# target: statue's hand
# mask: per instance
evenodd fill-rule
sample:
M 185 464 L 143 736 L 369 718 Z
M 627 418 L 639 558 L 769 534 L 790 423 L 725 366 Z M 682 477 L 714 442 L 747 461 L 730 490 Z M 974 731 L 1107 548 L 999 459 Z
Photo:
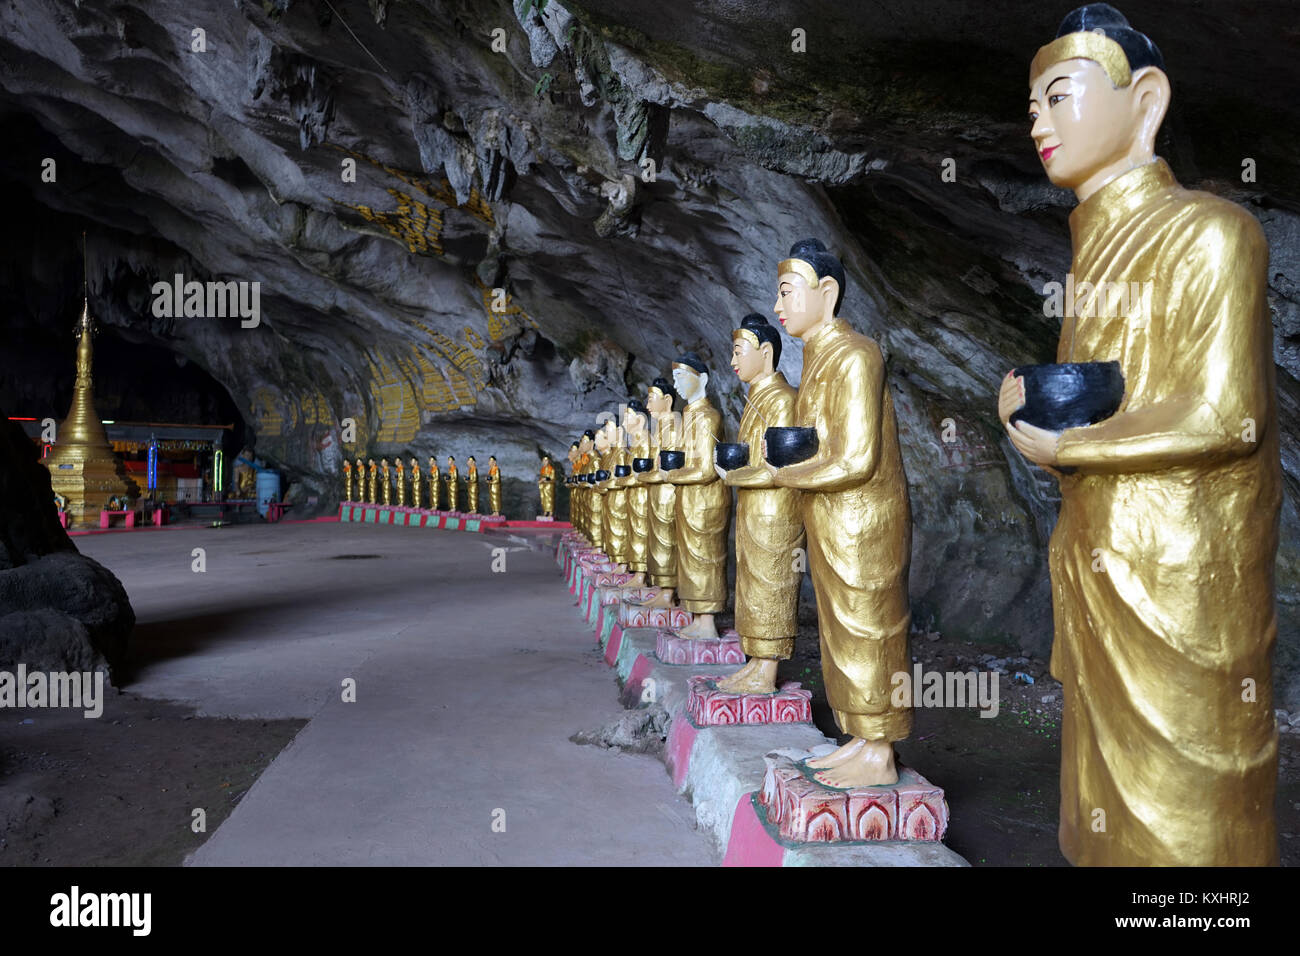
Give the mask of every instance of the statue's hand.
M 1022 420 L 1013 425 L 1006 426 L 1012 444 L 1028 461 L 1040 466 L 1048 466 L 1057 464 L 1057 447 L 1061 433 L 1043 429 Z
M 1025 392 L 1023 378 L 1015 375 L 1013 370 L 1004 378 L 999 394 L 998 409 L 999 417 L 1004 425 L 1008 425 L 1010 416 L 1025 405 Z
M 727 471 L 715 462 L 714 467 L 715 471 L 720 479 L 725 483 L 727 478 Z

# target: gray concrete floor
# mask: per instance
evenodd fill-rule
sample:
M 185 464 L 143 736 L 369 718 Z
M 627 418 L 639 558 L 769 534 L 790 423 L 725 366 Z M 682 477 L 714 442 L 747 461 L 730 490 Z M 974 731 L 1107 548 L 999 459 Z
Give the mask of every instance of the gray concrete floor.
M 332 523 L 183 528 L 77 537 L 77 547 L 113 570 L 126 586 L 137 615 L 135 694 L 190 703 L 202 714 L 251 718 L 301 716 L 311 721 L 263 774 L 232 814 L 189 861 L 199 865 L 710 865 L 718 862 L 686 801 L 675 794 L 660 760 L 574 745 L 568 737 L 618 717 L 617 689 L 549 554 L 520 548 L 507 552 L 505 573 L 492 572 L 494 535 Z M 206 572 L 192 571 L 193 548 L 205 549 Z M 356 703 L 341 700 L 344 679 L 356 681 Z

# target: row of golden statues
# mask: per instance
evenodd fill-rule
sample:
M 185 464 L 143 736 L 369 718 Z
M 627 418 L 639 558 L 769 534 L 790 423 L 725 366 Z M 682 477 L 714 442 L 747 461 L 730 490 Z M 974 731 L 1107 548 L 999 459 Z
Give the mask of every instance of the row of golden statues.
M 460 474 L 454 456 L 448 456 L 445 473 L 440 474 L 436 458 L 431 455 L 428 459 L 427 481 L 416 458 L 411 458 L 408 470 L 399 457 L 391 467 L 387 457 L 377 463 L 372 457 L 364 465 L 361 458 L 343 463 L 344 500 L 434 510 L 460 511 Z M 490 456 L 487 473 L 484 478 L 488 493 L 488 514 L 494 516 L 502 515 L 501 473 L 495 456 Z M 479 473 L 475 457 L 469 456 L 466 464 L 464 513 L 479 514 Z M 546 466 L 548 461 L 543 464 L 543 481 Z
M 1273 808 L 1279 759 L 1270 667 L 1277 630 L 1274 569 L 1282 497 L 1265 238 L 1254 216 L 1223 198 L 1182 188 L 1153 148 L 1170 100 L 1170 83 L 1157 47 L 1106 3 L 1074 10 L 1033 60 L 1029 76 L 1031 136 L 1051 183 L 1074 191 L 1072 278 L 1082 300 L 1064 320 L 1055 365 L 1012 370 L 998 395 L 998 414 L 1016 451 L 1059 481 L 1062 507 L 1049 547 L 1056 638 L 1050 667 L 1064 687 L 1059 841 L 1064 855 L 1075 864 L 1274 864 L 1279 860 Z M 776 312 L 786 332 L 804 342 L 803 374 L 797 391 L 778 372 L 782 338 L 762 316 L 748 315 L 733 333 L 731 367 L 749 388 L 737 444 L 723 441 L 722 416 L 706 395 L 708 368 L 692 353 L 672 363 L 672 384 L 662 378 L 570 447 L 571 517 L 583 536 L 654 591 L 650 603 L 678 603 L 696 616 L 682 636 L 709 638 L 728 597 L 726 535 L 735 487 L 736 623 L 749 662 L 720 686 L 754 694 L 774 691 L 776 666 L 793 651 L 802 552 L 815 587 L 826 695 L 848 743 L 810 765 L 828 786 L 887 785 L 898 778 L 892 743 L 909 735 L 913 715 L 891 695 L 891 676 L 908 670 L 910 510 L 893 403 L 881 349 L 838 316 L 845 284 L 843 265 L 816 240 L 805 240 L 776 267 Z M 1094 295 L 1143 286 L 1141 299 L 1111 316 Z
M 797 391 L 778 370 L 783 345 L 779 331 L 760 314 L 747 315 L 732 334 L 731 369 L 749 389 L 736 443 L 726 442 L 721 414 L 708 398 L 709 369 L 694 352 L 671 363 L 672 384 L 660 377 L 595 431 L 588 431 L 569 448 L 572 522 L 592 544 L 634 575 L 629 584 L 652 588 L 646 606 L 678 605 L 694 616 L 679 636 L 696 639 L 717 638 L 715 618 L 728 604 L 727 555 L 735 487 L 735 625 L 749 662 L 717 685 L 725 691 L 768 695 L 776 690 L 777 665 L 794 654 L 799 588 L 805 567 L 811 571 L 818 600 L 823 669 L 829 702 L 850 743 L 811 764 L 821 782 L 834 786 L 888 785 L 898 781 L 893 744 L 911 731 L 911 709 L 891 703 L 892 676 L 909 668 L 907 575 L 910 555 L 910 506 L 881 349 L 837 316 L 845 282 L 842 264 L 817 240 L 804 240 L 779 265 L 776 313 L 788 333 L 804 341 L 804 374 Z

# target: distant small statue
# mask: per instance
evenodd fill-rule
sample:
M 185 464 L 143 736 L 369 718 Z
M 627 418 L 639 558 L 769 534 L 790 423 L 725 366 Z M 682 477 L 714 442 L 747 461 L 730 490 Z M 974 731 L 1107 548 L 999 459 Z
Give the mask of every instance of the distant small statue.
M 539 472 L 538 487 L 541 506 L 541 512 L 543 516 L 553 516 L 554 512 L 555 492 L 555 471 L 549 456 L 543 456 L 543 461 Z M 577 447 L 575 442 L 572 450 L 575 460 Z
M 478 514 L 478 473 L 474 456 L 469 456 L 467 463 L 467 513 L 472 514 Z
M 500 516 L 502 500 L 501 477 L 497 462 L 494 456 L 489 457 L 489 468 L 487 477 L 488 489 L 489 513 L 494 516 Z

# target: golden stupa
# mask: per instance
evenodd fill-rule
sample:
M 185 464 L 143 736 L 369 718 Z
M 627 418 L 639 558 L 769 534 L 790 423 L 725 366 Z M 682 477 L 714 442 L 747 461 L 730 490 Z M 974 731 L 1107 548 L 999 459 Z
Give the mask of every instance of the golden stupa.
M 99 511 L 105 508 L 110 497 L 114 495 L 136 499 L 139 487 L 126 475 L 123 465 L 110 446 L 103 424 L 95 410 L 93 400 L 92 339 L 94 328 L 86 299 L 76 331 L 78 340 L 76 378 L 71 406 L 65 420 L 59 425 L 53 450 L 42 462 L 50 471 L 53 492 L 66 497 L 70 527 L 98 525 Z

